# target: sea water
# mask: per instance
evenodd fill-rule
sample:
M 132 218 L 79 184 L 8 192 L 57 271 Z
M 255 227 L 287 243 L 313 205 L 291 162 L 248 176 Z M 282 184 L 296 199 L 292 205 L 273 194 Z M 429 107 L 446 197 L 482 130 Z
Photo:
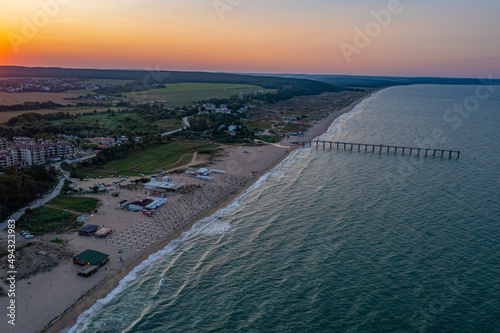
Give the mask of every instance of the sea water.
M 381 151 L 343 150 L 307 147 L 294 151 L 289 158 L 264 177 L 236 202 L 221 212 L 196 224 L 190 232 L 145 263 L 123 281 L 119 288 L 80 317 L 72 332 L 436 332 L 500 332 L 500 87 L 416 85 L 385 89 L 362 102 L 351 112 L 339 118 L 321 138 L 327 140 L 460 150 L 461 157 L 421 156 Z

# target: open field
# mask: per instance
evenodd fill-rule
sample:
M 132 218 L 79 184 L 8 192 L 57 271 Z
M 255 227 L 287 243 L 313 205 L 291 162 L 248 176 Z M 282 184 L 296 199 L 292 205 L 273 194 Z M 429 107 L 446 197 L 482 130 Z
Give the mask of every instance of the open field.
M 95 80 L 90 80 L 82 81 L 81 83 L 110 86 L 122 85 L 122 86 L 128 83 L 133 82 L 133 80 L 125 80 L 107 79 L 93 79 Z
M 88 115 L 83 117 L 79 117 L 76 121 L 78 123 L 93 124 L 97 122 L 99 125 L 104 126 L 110 129 L 115 129 L 119 126 L 126 128 L 131 128 L 135 126 L 140 126 L 140 127 L 148 125 L 148 123 L 141 124 L 145 121 L 136 113 L 117 113 L 116 112 L 114 116 L 110 116 L 109 113 L 96 113 L 98 114 Z
M 62 210 L 43 206 L 31 210 L 30 214 L 26 213 L 17 221 L 16 227 L 20 230 L 24 229 L 30 231 L 31 234 L 38 235 L 49 232 L 58 233 L 70 230 L 70 229 L 75 228 L 79 225 L 76 221 L 76 215 Z
M 214 150 L 219 146 L 207 142 L 193 141 L 184 141 L 182 142 L 173 142 L 154 148 L 144 151 L 133 153 L 128 158 L 113 161 L 98 170 L 90 169 L 84 171 L 90 178 L 101 175 L 113 175 L 118 174 L 134 176 L 142 173 L 147 174 L 152 174 L 162 169 L 164 170 L 182 167 L 191 162 L 194 153 L 198 151 L 209 151 Z
M 177 129 L 182 127 L 181 120 L 175 119 L 163 119 L 155 122 L 152 124 L 158 126 L 158 129 L 166 131 L 171 130 Z
M 61 104 L 67 105 L 75 102 L 67 99 L 69 98 L 74 98 L 75 94 L 65 93 L 36 92 L 20 93 L 12 93 L 0 92 L 0 105 L 7 105 L 24 104 L 24 102 L 45 102 L 50 101 Z
M 91 113 L 95 110 L 98 112 L 105 112 L 110 108 L 105 108 L 77 107 L 63 107 L 65 108 L 49 109 L 32 110 L 16 111 L 12 111 L 0 112 L 0 123 L 6 122 L 10 119 L 21 115 L 25 113 L 33 113 L 46 114 L 60 112 L 67 112 L 71 114 L 84 113 Z M 117 110 L 117 108 L 111 108 L 113 110 Z
M 58 196 L 49 202 L 48 205 L 55 206 L 59 208 L 64 209 L 85 213 L 88 213 L 96 209 L 100 201 L 99 199 L 93 198 L 86 198 L 70 196 Z
M 135 171 L 149 174 L 154 173 L 158 170 L 166 168 L 175 163 L 186 154 L 192 155 L 195 152 L 201 150 L 213 149 L 217 147 L 217 145 L 208 143 L 198 142 L 184 142 L 180 143 L 171 143 L 142 152 L 137 153 L 127 158 L 109 163 L 106 167 L 107 169 L 121 171 Z M 188 161 L 191 159 L 185 159 Z M 180 165 L 176 165 L 177 168 Z
M 193 101 L 205 100 L 213 98 L 227 98 L 234 94 L 238 94 L 242 92 L 253 93 L 260 90 L 269 90 L 258 86 L 242 84 L 225 84 L 203 83 L 181 83 L 177 84 L 170 84 L 166 85 L 166 88 L 148 90 L 143 92 L 131 93 L 127 94 L 128 99 L 132 102 L 139 103 L 144 101 L 159 100 L 166 100 L 165 105 L 173 107 L 188 105 L 192 104 Z

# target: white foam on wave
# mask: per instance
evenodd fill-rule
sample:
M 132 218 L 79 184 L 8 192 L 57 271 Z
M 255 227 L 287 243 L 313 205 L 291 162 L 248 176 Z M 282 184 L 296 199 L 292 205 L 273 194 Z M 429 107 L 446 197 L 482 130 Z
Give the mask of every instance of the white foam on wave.
M 137 279 L 142 271 L 151 266 L 165 255 L 173 252 L 181 242 L 193 233 L 202 234 L 219 234 L 225 232 L 231 228 L 230 224 L 220 222 L 213 224 L 220 216 L 229 214 L 234 211 L 240 206 L 240 202 L 257 189 L 270 177 L 283 177 L 286 168 L 294 165 L 298 159 L 305 158 L 302 154 L 306 152 L 310 151 L 314 148 L 306 146 L 294 151 L 279 164 L 261 177 L 229 205 L 216 211 L 211 215 L 195 223 L 189 231 L 182 233 L 181 237 L 172 241 L 161 250 L 151 255 L 128 274 L 120 281 L 118 286 L 104 298 L 97 300 L 95 304 L 79 316 L 75 325 L 68 330 L 66 329 L 60 332 L 76 333 L 80 332 L 90 324 L 90 316 L 107 304 L 121 292 L 127 288 L 133 281 Z M 377 96 L 382 91 L 380 91 L 367 98 L 357 105 L 351 111 L 336 119 L 325 134 L 318 136 L 313 140 L 321 140 L 338 132 L 343 121 L 353 114 L 358 112 L 366 103 Z
M 244 192 L 229 205 L 216 211 L 211 215 L 195 223 L 189 231 L 182 233 L 181 237 L 172 241 L 163 249 L 151 255 L 145 260 L 137 266 L 119 282 L 119 285 L 104 298 L 97 300 L 95 304 L 79 316 L 75 325 L 69 329 L 68 333 L 78 333 L 85 329 L 91 322 L 89 319 L 93 314 L 117 296 L 121 292 L 127 288 L 133 281 L 137 279 L 143 270 L 151 266 L 165 255 L 173 252 L 181 242 L 201 228 L 202 229 L 206 223 L 217 219 L 219 216 L 228 214 L 232 212 L 241 205 L 238 203 L 245 198 L 251 193 L 261 186 L 273 172 L 280 168 L 291 156 L 296 154 L 291 154 L 277 166 L 262 176 Z M 231 229 L 228 223 L 225 230 Z
M 197 233 L 197 234 L 206 235 L 211 235 L 222 234 L 231 228 L 230 224 L 222 222 L 217 219 L 214 219 L 213 221 L 207 224 L 200 229 Z
M 145 260 L 137 266 L 122 279 L 117 287 L 113 290 L 104 298 L 97 300 L 95 304 L 79 316 L 75 325 L 69 329 L 68 333 L 75 333 L 80 332 L 86 328 L 90 324 L 89 317 L 109 302 L 130 285 L 133 281 L 137 279 L 143 270 L 151 266 L 158 260 L 162 258 L 165 254 L 172 253 L 181 242 L 183 240 L 191 234 L 191 232 L 184 232 L 179 239 L 176 239 L 172 241 L 161 250 L 152 254 Z
M 357 113 L 363 110 L 364 106 L 368 103 L 372 101 L 373 99 L 377 98 L 380 93 L 385 90 L 391 88 L 387 88 L 376 92 L 368 97 L 364 99 L 359 103 L 350 111 L 346 113 L 335 119 L 329 128 L 326 133 L 322 134 L 317 137 L 313 139 L 313 141 L 318 140 L 325 140 L 329 139 L 340 131 L 348 118 Z

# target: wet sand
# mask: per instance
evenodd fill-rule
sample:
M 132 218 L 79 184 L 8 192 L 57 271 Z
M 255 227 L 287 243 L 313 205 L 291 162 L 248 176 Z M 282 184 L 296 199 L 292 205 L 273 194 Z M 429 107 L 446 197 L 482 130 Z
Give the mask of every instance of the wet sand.
M 76 273 L 80 267 L 68 260 L 49 272 L 42 273 L 18 282 L 16 300 L 18 307 L 16 328 L 6 324 L 6 319 L 0 322 L 0 332 L 59 332 L 74 325 L 79 315 L 85 311 L 116 288 L 124 277 L 152 254 L 162 249 L 173 240 L 179 238 L 184 231 L 188 231 L 196 221 L 208 216 L 231 203 L 260 177 L 282 161 L 290 152 L 299 147 L 290 144 L 294 141 L 311 140 L 325 132 L 337 117 L 353 109 L 366 96 L 343 109 L 336 111 L 318 121 L 300 138 L 295 137 L 283 139 L 279 144 L 247 147 L 221 146 L 222 158 L 208 167 L 227 171 L 227 175 L 214 175 L 214 182 L 201 181 L 186 175 L 174 175 L 173 180 L 187 183 L 191 191 L 185 194 L 169 194 L 167 203 L 150 218 L 140 213 L 128 212 L 118 208 L 118 202 L 125 199 L 131 201 L 144 198 L 148 195 L 143 191 L 120 190 L 119 197 L 113 197 L 109 194 L 98 196 L 103 202 L 96 215 L 88 216 L 88 223 L 114 228 L 115 232 L 104 239 L 74 235 L 57 236 L 65 239 L 76 254 L 87 249 L 93 249 L 110 255 L 110 262 L 100 268 L 97 273 L 88 278 L 79 277 Z M 77 187 L 87 188 L 95 182 L 91 180 L 81 183 Z M 8 299 L 5 297 L 0 299 L 0 306 L 5 309 Z M 118 261 L 122 250 L 125 261 Z

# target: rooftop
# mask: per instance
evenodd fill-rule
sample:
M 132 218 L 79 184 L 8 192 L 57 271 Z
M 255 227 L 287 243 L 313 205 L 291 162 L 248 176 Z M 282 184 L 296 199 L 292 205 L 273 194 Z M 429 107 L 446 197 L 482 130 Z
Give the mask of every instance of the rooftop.
M 75 256 L 74 255 L 73 259 L 81 260 L 87 262 L 91 264 L 95 264 L 108 257 L 110 255 L 93 250 L 87 250 Z

